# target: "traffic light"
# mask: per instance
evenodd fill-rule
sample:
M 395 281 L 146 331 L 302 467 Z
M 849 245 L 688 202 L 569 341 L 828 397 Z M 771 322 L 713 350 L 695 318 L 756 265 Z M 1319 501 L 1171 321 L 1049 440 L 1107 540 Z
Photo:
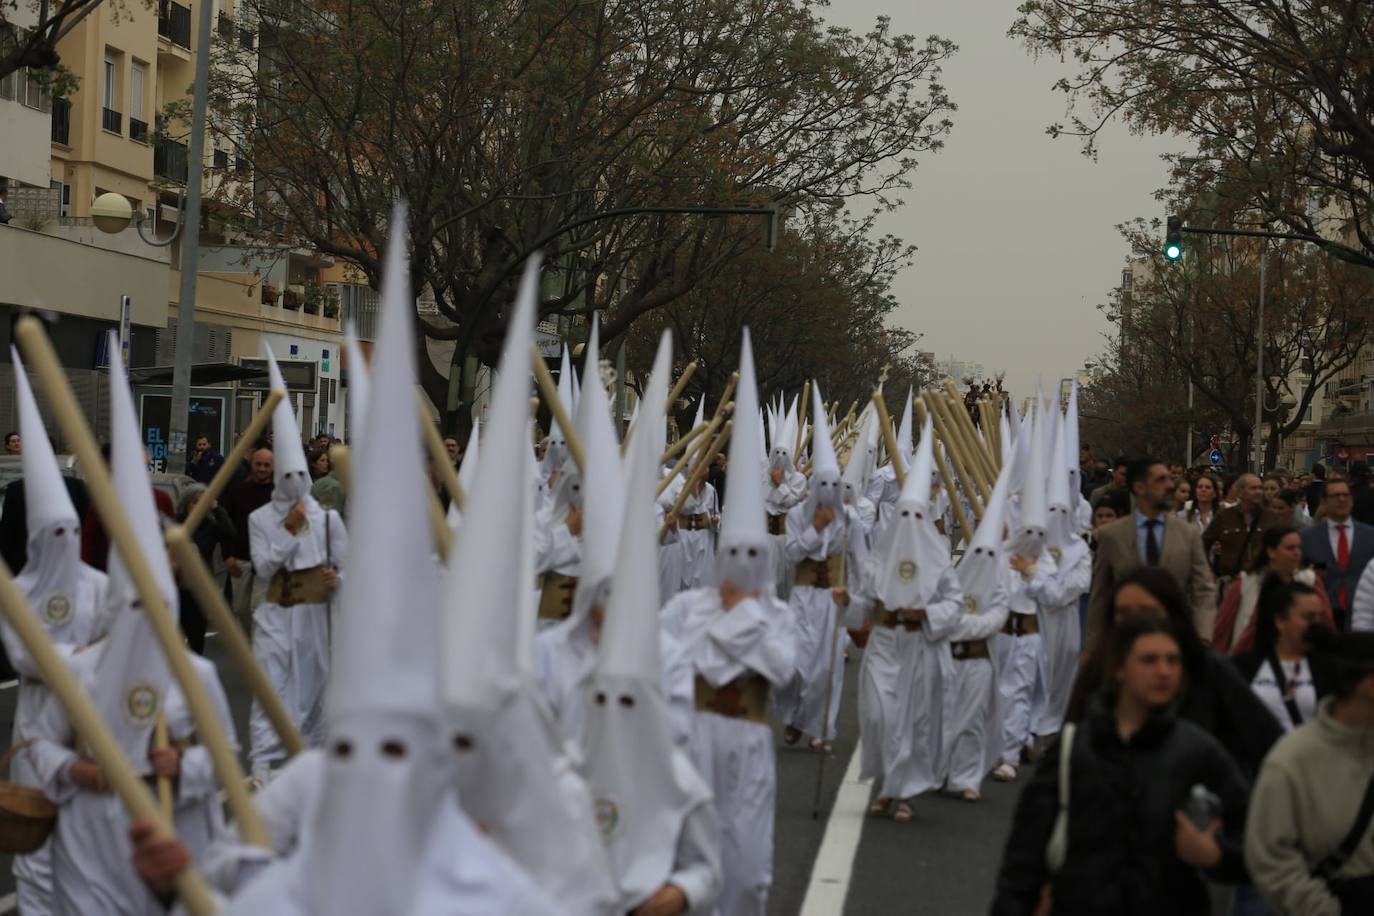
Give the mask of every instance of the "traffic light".
M 1183 252 L 1181 241 L 1182 223 L 1182 217 L 1174 215 L 1167 218 L 1165 247 L 1164 248 L 1164 257 L 1171 262 L 1180 260 Z

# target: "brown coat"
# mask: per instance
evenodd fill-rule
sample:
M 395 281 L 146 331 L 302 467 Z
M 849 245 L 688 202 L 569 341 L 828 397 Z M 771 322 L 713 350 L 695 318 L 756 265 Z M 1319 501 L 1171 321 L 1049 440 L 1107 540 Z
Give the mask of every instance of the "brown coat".
M 1262 548 L 1262 535 L 1268 528 L 1292 525 L 1292 514 L 1276 512 L 1267 508 L 1260 514 L 1256 528 L 1251 533 L 1241 507 L 1237 505 L 1218 511 L 1202 537 L 1203 545 L 1210 556 L 1215 546 L 1217 559 L 1217 575 L 1231 579 L 1241 572 L 1251 570 Z
M 1158 566 L 1174 576 L 1189 601 L 1195 626 L 1201 639 L 1210 641 L 1216 616 L 1216 586 L 1196 526 L 1172 514 L 1162 516 L 1165 524 Z M 1094 557 L 1093 575 L 1084 647 L 1091 651 L 1109 615 L 1116 586 L 1121 579 L 1143 565 L 1137 540 L 1136 517 L 1132 514 L 1104 526 L 1097 531 L 1098 548 Z

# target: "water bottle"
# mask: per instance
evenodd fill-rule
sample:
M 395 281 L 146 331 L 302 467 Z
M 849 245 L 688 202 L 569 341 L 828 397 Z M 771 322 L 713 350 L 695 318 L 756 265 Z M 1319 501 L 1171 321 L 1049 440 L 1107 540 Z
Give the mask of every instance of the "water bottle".
M 1220 819 L 1222 812 L 1222 805 L 1219 797 L 1202 784 L 1196 784 L 1191 788 L 1189 796 L 1184 806 L 1183 813 L 1194 826 L 1200 831 L 1206 831 L 1214 821 Z

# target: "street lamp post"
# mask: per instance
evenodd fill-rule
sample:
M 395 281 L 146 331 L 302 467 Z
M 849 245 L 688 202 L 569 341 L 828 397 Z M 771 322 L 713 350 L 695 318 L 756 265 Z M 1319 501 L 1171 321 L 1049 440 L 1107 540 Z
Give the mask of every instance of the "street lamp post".
M 186 182 L 186 203 L 184 217 L 187 228 L 181 243 L 181 264 L 168 442 L 168 472 L 176 474 L 185 473 L 190 389 L 194 341 L 200 217 L 202 193 L 204 148 L 213 4 L 208 0 L 199 2 L 195 75 Z
M 1264 400 L 1263 367 L 1264 328 L 1266 288 L 1267 240 L 1261 246 L 1260 263 L 1257 330 L 1256 398 L 1253 443 L 1255 473 L 1262 474 L 1264 470 L 1263 463 L 1264 455 L 1261 434 L 1262 413 Z

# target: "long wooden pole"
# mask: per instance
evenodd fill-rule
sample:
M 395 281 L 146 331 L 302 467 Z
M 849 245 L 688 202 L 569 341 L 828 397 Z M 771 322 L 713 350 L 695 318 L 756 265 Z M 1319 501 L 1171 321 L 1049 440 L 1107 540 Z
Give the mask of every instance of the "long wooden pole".
M 872 396 L 872 401 L 878 413 L 880 427 L 889 455 L 891 464 L 894 470 L 899 490 L 905 486 L 906 472 L 897 443 L 885 400 L 880 390 L 875 390 Z
M 537 346 L 531 344 L 532 362 L 537 383 L 545 402 L 564 435 L 570 453 L 579 471 L 584 471 L 586 458 L 585 452 L 567 411 L 558 394 L 557 387 Z
M 739 374 L 736 370 L 730 377 L 719 401 L 712 418 L 721 417 L 727 409 L 733 410 L 733 403 L 731 399 L 736 388 L 739 378 Z
M 166 836 L 174 835 L 173 825 L 163 814 L 148 787 L 135 772 L 101 715 L 64 660 L 58 653 L 49 635 L 17 586 L 7 565 L 0 559 L 0 610 L 40 671 L 44 682 L 64 708 L 76 733 L 84 740 L 101 771 L 134 820 L 147 820 L 158 826 L 158 832 Z M 177 898 L 195 916 L 211 916 L 217 910 L 208 886 L 192 863 L 175 878 Z
M 694 467 L 692 472 L 687 479 L 682 491 L 678 495 L 669 514 L 677 514 L 692 491 L 703 476 L 713 460 L 727 442 L 733 427 L 733 421 L 726 421 L 720 433 L 707 451 Z M 668 529 L 665 515 L 665 521 L 661 528 L 658 536 L 661 541 Z
M 981 478 L 984 485 L 984 499 L 989 498 L 991 489 L 996 477 L 996 468 L 988 446 L 978 433 L 967 410 L 951 381 L 946 385 L 948 418 L 954 425 L 954 432 L 961 437 L 965 445 L 966 461 L 971 461 Z
M 172 823 L 174 816 L 174 800 L 172 783 L 168 777 L 158 776 L 156 782 L 159 807 L 168 823 Z M 167 722 L 164 710 L 159 709 L 155 720 L 153 746 L 156 750 L 169 747 Z
M 275 408 L 285 395 L 285 391 L 271 390 L 245 430 L 243 434 L 212 479 L 201 499 L 188 515 L 185 523 L 192 532 L 196 529 L 229 483 L 238 467 L 270 421 Z
M 239 762 L 197 672 L 191 662 L 177 624 L 120 503 L 109 472 L 44 329 L 36 318 L 26 316 L 17 323 L 15 331 L 26 359 L 41 380 L 64 434 L 72 446 L 82 467 L 87 487 L 114 548 L 118 550 L 143 604 L 143 610 L 155 632 L 172 673 L 182 691 L 194 719 L 199 740 L 206 747 L 227 797 L 228 805 L 245 841 L 271 849 L 267 831 L 248 793 Z
M 964 465 L 958 440 L 954 439 L 948 430 L 939 409 L 938 394 L 934 394 L 925 405 L 939 439 L 944 442 L 947 454 L 966 497 L 977 519 L 981 522 L 983 507 L 979 490 L 971 474 Z M 924 393 L 921 399 L 925 400 Z
M 961 468 L 977 489 L 978 504 L 975 509 L 980 520 L 982 515 L 982 504 L 990 497 L 991 485 L 973 453 L 967 438 L 956 417 L 957 412 L 963 410 L 962 404 L 955 405 L 943 397 L 940 391 L 924 393 L 938 432 L 947 448 L 954 449 L 952 457 L 957 473 Z
M 808 414 L 810 402 L 810 392 L 811 384 L 809 380 L 804 383 L 801 401 L 798 412 L 796 437 L 792 454 L 794 463 L 800 467 L 800 458 L 803 432 L 805 425 L 805 419 Z
M 962 537 L 965 543 L 970 542 L 973 530 L 965 511 L 962 498 L 955 484 L 941 449 L 934 446 L 938 443 L 932 443 L 932 450 L 938 471 L 951 503 L 951 507 L 960 526 Z M 914 401 L 918 421 L 924 430 L 928 413 L 924 404 L 919 398 Z
M 725 416 L 716 416 L 705 428 L 704 432 L 690 449 L 686 450 L 673 466 L 665 477 L 659 482 L 656 492 L 656 498 L 664 492 L 685 466 L 696 460 L 710 445 L 716 432 L 725 420 Z
M 289 757 L 305 749 L 305 742 L 273 686 L 257 660 L 247 637 L 226 603 L 222 592 L 211 575 L 184 526 L 170 527 L 165 533 L 165 538 L 183 584 L 188 587 L 247 683 L 248 688 L 270 721 Z
M 665 404 L 665 412 L 671 413 L 672 406 L 681 395 L 683 391 L 697 369 L 698 364 L 693 360 L 684 368 L 683 372 L 669 394 Z
M 676 456 L 705 431 L 708 429 L 709 424 L 705 421 L 690 430 L 666 448 L 659 460 L 660 465 Z
M 458 478 L 457 469 L 454 467 L 436 427 L 430 419 L 423 395 L 417 390 L 417 408 L 420 412 L 420 423 L 431 460 L 436 465 L 441 481 L 460 511 L 465 510 L 465 494 Z
M 448 526 L 446 515 L 436 493 L 431 486 L 428 490 L 427 508 L 436 550 L 441 558 L 448 558 L 453 534 Z M 345 445 L 337 444 L 330 448 L 330 458 L 335 470 L 347 490 L 352 487 L 351 461 L 351 448 Z

